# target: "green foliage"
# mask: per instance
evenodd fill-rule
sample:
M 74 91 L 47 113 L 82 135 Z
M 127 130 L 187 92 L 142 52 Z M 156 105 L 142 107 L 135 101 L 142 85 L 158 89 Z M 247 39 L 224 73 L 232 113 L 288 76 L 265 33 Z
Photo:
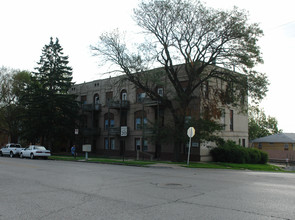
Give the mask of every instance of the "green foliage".
M 239 163 L 260 164 L 264 164 L 268 162 L 268 154 L 257 149 L 249 148 L 245 148 L 235 144 L 233 141 L 226 141 L 224 145 L 214 148 L 210 151 L 214 161 L 217 162 Z
M 151 0 L 140 2 L 138 6 L 134 11 L 134 18 L 138 26 L 143 29 L 146 41 L 134 52 L 129 50 L 118 30 L 102 34 L 97 45 L 91 47 L 94 54 L 99 56 L 104 65 L 108 63 L 116 66 L 125 74 L 125 79 L 127 79 L 144 92 L 153 100 L 161 102 L 170 112 L 174 123 L 168 126 L 172 129 L 165 131 L 169 139 L 174 142 L 174 155 L 177 161 L 180 154 L 181 145 L 183 145 L 186 130 L 185 117 L 190 116 L 202 117 L 199 112 L 191 113 L 190 108 L 193 103 L 200 108 L 199 104 L 211 111 L 209 120 L 217 119 L 215 110 L 221 104 L 239 107 L 243 110 L 247 108 L 245 100 L 248 96 L 259 101 L 266 95 L 268 80 L 264 74 L 252 71 L 256 64 L 263 63 L 258 40 L 264 34 L 256 23 L 249 23 L 247 13 L 235 7 L 231 10 L 221 10 L 207 7 L 199 1 L 177 0 Z M 202 123 L 199 131 L 202 139 L 210 139 L 216 127 L 212 122 Z M 226 85 L 221 87 L 211 85 L 208 97 L 203 97 L 202 86 L 207 82 L 216 81 L 216 78 Z M 164 95 L 160 96 L 155 89 L 159 84 L 163 86 L 164 81 L 164 87 L 168 88 Z M 149 77 L 151 66 L 155 66 L 156 62 L 158 66 L 159 77 L 153 72 L 153 77 Z
M 28 84 L 30 80 L 30 73 L 26 71 L 21 71 L 3 67 L 0 70 L 0 130 L 10 136 L 10 140 L 13 142 L 17 142 L 20 135 L 21 129 L 21 122 L 22 120 L 21 115 L 23 111 L 19 103 L 20 93 Z
M 75 96 L 68 93 L 72 85 L 72 69 L 68 65 L 69 61 L 67 56 L 63 56 L 62 48 L 59 43 L 58 38 L 54 43 L 51 37 L 49 45 L 44 45 L 38 66 L 32 76 L 30 85 L 26 88 L 21 97 L 21 103 L 24 108 L 23 116 L 24 120 L 23 125 L 23 138 L 28 140 L 30 142 L 40 142 L 55 151 L 55 146 L 60 146 L 65 139 L 72 136 L 75 126 L 75 120 L 78 114 L 78 106 Z
M 248 112 L 249 118 L 248 127 L 249 139 L 252 140 L 261 137 L 269 136 L 270 135 L 280 133 L 282 132 L 282 130 L 278 128 L 278 122 L 275 117 L 267 116 L 266 115 L 263 109 L 260 109 L 256 106 L 249 106 Z
M 171 143 L 171 136 L 176 141 L 183 142 L 181 143 L 186 143 L 188 138 L 187 135 L 187 131 L 189 127 L 194 127 L 196 132 L 195 136 L 194 136 L 191 141 L 200 143 L 206 141 L 210 141 L 218 143 L 223 142 L 223 139 L 216 134 L 222 129 L 222 125 L 212 120 L 189 118 L 184 125 L 183 128 L 173 126 L 173 124 L 169 126 L 170 125 L 161 126 L 159 122 L 154 123 L 152 127 L 154 134 L 152 137 L 152 142 L 154 143 L 158 142 L 159 143 Z

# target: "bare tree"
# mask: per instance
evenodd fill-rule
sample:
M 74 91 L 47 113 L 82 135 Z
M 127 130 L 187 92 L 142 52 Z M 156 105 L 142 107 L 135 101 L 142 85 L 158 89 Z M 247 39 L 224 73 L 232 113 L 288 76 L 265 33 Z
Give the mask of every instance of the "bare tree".
M 206 105 L 212 109 L 220 102 L 233 105 L 239 105 L 243 97 L 249 96 L 254 100 L 260 101 L 266 95 L 268 82 L 266 76 L 253 70 L 256 64 L 263 62 L 257 40 L 264 34 L 257 24 L 249 24 L 246 12 L 235 7 L 231 10 L 227 11 L 205 7 L 200 1 L 174 0 L 149 1 L 142 1 L 134 11 L 134 18 L 146 37 L 147 41 L 140 45 L 135 54 L 129 51 L 118 31 L 102 34 L 97 45 L 91 47 L 95 55 L 101 56 L 104 60 L 116 65 L 125 74 L 126 78 L 147 93 L 149 97 L 159 100 L 171 111 L 174 121 L 174 126 L 180 130 L 184 130 L 185 122 L 185 114 L 196 92 L 210 79 L 217 78 L 228 83 L 227 90 L 215 89 L 213 99 Z M 155 90 L 155 85 L 160 84 L 163 76 L 167 77 L 173 88 L 173 96 L 160 96 Z M 180 150 L 181 141 L 175 140 L 174 152 L 177 160 Z M 152 71 L 146 71 L 152 66 L 162 67 Z M 181 76 L 185 76 L 187 83 L 183 85 Z

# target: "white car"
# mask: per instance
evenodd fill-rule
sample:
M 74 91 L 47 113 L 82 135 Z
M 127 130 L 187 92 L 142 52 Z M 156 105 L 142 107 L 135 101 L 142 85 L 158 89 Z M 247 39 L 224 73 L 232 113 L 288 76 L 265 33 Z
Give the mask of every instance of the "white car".
M 30 145 L 29 147 L 25 149 L 20 152 L 20 158 L 27 157 L 31 157 L 29 158 L 33 159 L 37 157 L 42 157 L 47 159 L 51 154 L 50 150 L 47 150 L 44 146 L 34 145 Z

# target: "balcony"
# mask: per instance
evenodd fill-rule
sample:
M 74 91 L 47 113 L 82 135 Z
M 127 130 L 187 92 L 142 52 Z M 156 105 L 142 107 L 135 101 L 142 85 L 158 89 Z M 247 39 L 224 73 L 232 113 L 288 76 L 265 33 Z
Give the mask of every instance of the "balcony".
M 81 134 L 84 136 L 99 136 L 100 134 L 100 128 L 82 128 L 81 130 Z
M 83 104 L 81 105 L 82 111 L 89 111 L 87 112 L 96 111 L 100 111 L 101 109 L 101 104 Z
M 120 100 L 114 101 L 116 100 L 112 100 L 108 101 L 108 106 L 109 108 L 118 109 L 128 109 L 129 107 L 129 101 L 125 100 Z
M 138 98 L 137 102 L 140 103 L 141 103 L 145 106 L 155 107 L 156 106 L 161 105 L 161 101 L 155 100 L 152 99 L 148 97 L 143 97 L 145 98 Z

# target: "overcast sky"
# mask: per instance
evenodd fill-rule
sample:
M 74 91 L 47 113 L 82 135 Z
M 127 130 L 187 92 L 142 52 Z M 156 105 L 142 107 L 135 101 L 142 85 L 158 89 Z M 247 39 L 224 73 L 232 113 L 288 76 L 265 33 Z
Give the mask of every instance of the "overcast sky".
M 0 43 L 0 66 L 32 71 L 40 57 L 43 46 L 49 43 L 51 37 L 58 37 L 65 54 L 69 56 L 70 65 L 73 69 L 74 81 L 78 83 L 99 79 L 107 69 L 97 66 L 97 58 L 92 56 L 89 46 L 96 43 L 100 34 L 118 28 L 124 31 L 134 30 L 134 23 L 131 17 L 133 10 L 138 4 L 138 0 L 108 0 L 104 1 L 92 0 L 0 0 L 0 22 L 1 26 Z M 271 83 L 267 97 L 261 104 L 267 114 L 276 117 L 279 122 L 279 127 L 285 132 L 295 132 L 295 121 L 294 112 L 295 108 L 294 91 L 294 69 L 295 33 L 295 17 L 293 0 L 270 1 L 266 0 L 208 0 L 204 2 L 209 6 L 217 8 L 231 8 L 235 5 L 248 11 L 250 15 L 250 21 L 259 23 L 264 32 L 264 36 L 259 42 L 263 54 L 264 64 L 259 66 L 258 70 L 267 74 Z

